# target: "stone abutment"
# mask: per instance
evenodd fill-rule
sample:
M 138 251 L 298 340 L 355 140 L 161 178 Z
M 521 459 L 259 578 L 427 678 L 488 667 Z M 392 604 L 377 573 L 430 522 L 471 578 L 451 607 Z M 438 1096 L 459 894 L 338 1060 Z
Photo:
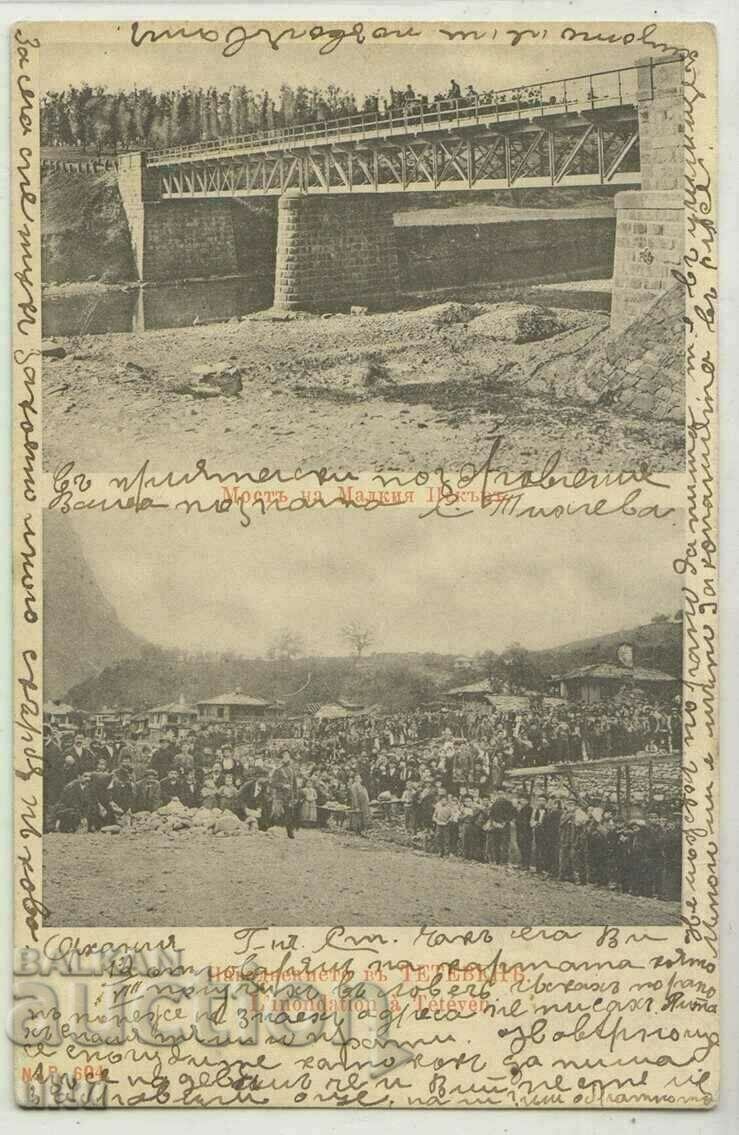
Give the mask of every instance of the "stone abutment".
M 611 316 L 611 332 L 618 335 L 676 282 L 672 271 L 680 266 L 684 252 L 684 215 L 682 199 L 684 127 L 683 82 L 684 65 L 680 58 L 651 68 L 649 60 L 640 61 L 639 82 L 639 129 L 641 190 L 620 192 L 615 198 L 617 217 Z

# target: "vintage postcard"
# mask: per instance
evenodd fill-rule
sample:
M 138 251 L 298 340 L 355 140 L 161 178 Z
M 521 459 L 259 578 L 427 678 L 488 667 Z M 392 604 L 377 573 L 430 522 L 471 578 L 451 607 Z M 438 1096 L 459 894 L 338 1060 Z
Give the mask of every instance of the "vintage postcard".
M 714 1108 L 718 1098 L 718 768 L 716 36 L 710 24 L 333 20 L 220 22 L 204 21 L 22 22 L 11 32 L 14 452 L 15 1093 L 27 1108 Z

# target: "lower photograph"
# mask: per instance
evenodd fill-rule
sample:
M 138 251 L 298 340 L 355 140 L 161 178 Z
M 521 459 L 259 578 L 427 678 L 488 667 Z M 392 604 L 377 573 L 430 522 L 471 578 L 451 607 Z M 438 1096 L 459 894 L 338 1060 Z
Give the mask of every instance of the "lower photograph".
M 680 578 L 672 568 L 684 545 L 682 513 L 652 525 L 646 541 L 639 521 L 621 518 L 527 522 L 509 518 L 417 519 L 404 508 L 358 517 L 347 512 L 269 517 L 247 531 L 220 516 L 46 514 L 44 528 L 44 921 L 47 926 L 417 926 L 666 925 L 680 922 L 682 765 L 681 687 L 683 626 Z

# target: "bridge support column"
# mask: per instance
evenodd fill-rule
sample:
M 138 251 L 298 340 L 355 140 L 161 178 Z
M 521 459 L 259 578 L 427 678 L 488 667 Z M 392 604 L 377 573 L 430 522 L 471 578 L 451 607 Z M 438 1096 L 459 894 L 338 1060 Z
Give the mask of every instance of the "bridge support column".
M 639 136 L 642 190 L 617 193 L 615 200 L 617 219 L 611 317 L 611 332 L 617 335 L 653 304 L 655 300 L 675 282 L 671 271 L 681 263 L 684 252 L 684 216 L 682 190 L 683 182 L 684 143 L 683 64 L 681 58 L 653 66 L 646 60 L 639 61 Z
M 201 277 L 235 275 L 238 271 L 233 211 L 234 203 L 227 199 L 164 201 L 160 199 L 157 179 L 154 173 L 146 168 L 145 155 L 141 153 L 128 153 L 119 158 L 118 179 L 119 190 L 129 226 L 133 254 L 138 277 L 142 281 L 171 280 Z
M 352 305 L 364 305 L 376 308 L 390 306 L 395 300 L 399 284 L 398 258 L 391 206 L 387 198 L 364 194 L 326 195 L 306 195 L 290 189 L 280 198 L 279 207 L 274 306 L 281 309 L 336 310 Z

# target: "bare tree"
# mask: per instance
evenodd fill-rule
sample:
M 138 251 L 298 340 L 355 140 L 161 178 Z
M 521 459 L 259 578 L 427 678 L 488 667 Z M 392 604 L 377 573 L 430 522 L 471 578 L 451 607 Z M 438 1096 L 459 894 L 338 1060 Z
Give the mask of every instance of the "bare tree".
M 374 633 L 372 629 L 356 621 L 352 621 L 341 629 L 341 637 L 347 642 L 358 659 L 361 658 L 365 650 L 374 643 L 375 639 Z
M 267 657 L 272 660 L 290 662 L 305 653 L 304 641 L 301 635 L 284 627 L 276 633 L 267 651 Z

